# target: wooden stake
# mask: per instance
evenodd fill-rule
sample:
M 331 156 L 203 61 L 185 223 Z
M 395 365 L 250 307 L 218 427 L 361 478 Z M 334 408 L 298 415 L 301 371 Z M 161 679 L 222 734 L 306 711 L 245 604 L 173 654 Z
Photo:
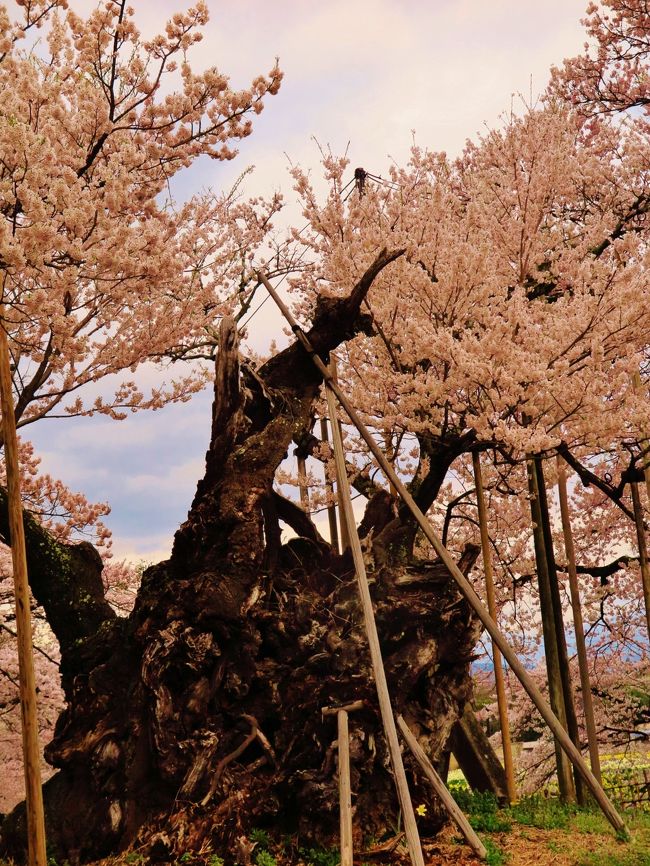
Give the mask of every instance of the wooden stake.
M 492 641 L 493 666 L 503 749 L 503 756 L 508 799 L 512 803 L 516 798 L 516 788 L 505 686 L 501 654 L 496 643 Z M 476 489 L 482 553 L 489 615 L 496 621 L 497 615 L 495 593 L 487 520 L 487 515 L 479 453 L 473 452 L 472 458 Z
M 341 866 L 353 866 L 353 850 L 350 766 L 348 716 L 348 712 L 364 708 L 364 701 L 357 701 L 341 707 L 326 707 L 322 709 L 323 715 L 337 714 L 337 722 L 339 781 L 340 819 L 340 838 Z
M 40 769 L 40 754 L 33 655 L 30 607 L 23 516 L 20 489 L 18 451 L 14 412 L 8 343 L 4 322 L 4 307 L 0 305 L 0 398 L 8 495 L 10 538 L 13 568 L 18 649 L 23 753 L 26 794 L 28 853 L 30 866 L 46 866 L 46 853 L 43 804 Z
M 391 466 L 347 398 L 333 380 L 327 368 L 286 306 L 264 274 L 258 273 L 260 279 L 289 324 L 297 338 L 321 374 L 329 390 L 333 392 L 366 443 L 386 476 L 393 484 L 437 554 L 443 562 L 468 602 L 479 618 L 551 730 L 573 763 L 577 766 L 600 807 L 616 831 L 629 839 L 629 834 L 624 822 L 612 804 L 555 715 L 546 702 L 542 694 L 472 587 L 409 492 Z
M 602 784 L 601 771 L 588 664 L 584 634 L 580 594 L 576 570 L 575 555 L 568 502 L 565 462 L 557 455 L 558 487 L 565 550 L 566 554 L 573 619 L 581 685 L 585 723 L 588 740 L 591 769 L 598 781 Z
M 352 866 L 353 861 L 352 819 L 349 741 L 348 715 L 345 710 L 339 710 L 337 714 L 338 743 L 339 781 L 340 813 L 340 826 L 341 866 Z
M 397 722 L 405 741 L 431 784 L 436 794 L 442 802 L 449 815 L 463 834 L 468 844 L 480 859 L 487 860 L 487 851 L 460 808 L 448 790 L 427 756 L 401 715 L 397 715 Z
M 350 541 L 368 641 L 381 715 L 403 818 L 406 837 L 413 866 L 424 866 L 424 862 L 416 820 L 406 778 L 388 689 L 362 550 L 354 519 L 340 431 L 337 424 L 332 424 L 339 502 L 344 511 L 350 537 Z M 336 419 L 336 406 L 333 392 L 327 387 L 326 392 L 329 416 Z

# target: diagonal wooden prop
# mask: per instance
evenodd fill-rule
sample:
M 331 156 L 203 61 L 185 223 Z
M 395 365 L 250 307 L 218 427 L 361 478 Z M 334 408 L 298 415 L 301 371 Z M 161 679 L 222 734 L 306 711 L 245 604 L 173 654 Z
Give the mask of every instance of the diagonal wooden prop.
M 625 824 L 577 749 L 510 645 L 467 579 L 463 574 L 429 522 L 384 455 L 344 394 L 334 381 L 329 371 L 288 309 L 264 274 L 258 273 L 259 278 L 286 319 L 295 335 L 322 375 L 328 389 L 334 394 L 365 441 L 385 475 L 392 483 L 435 551 L 445 565 L 468 602 L 479 618 L 567 755 L 579 772 L 605 815 L 617 832 L 625 838 L 630 838 Z

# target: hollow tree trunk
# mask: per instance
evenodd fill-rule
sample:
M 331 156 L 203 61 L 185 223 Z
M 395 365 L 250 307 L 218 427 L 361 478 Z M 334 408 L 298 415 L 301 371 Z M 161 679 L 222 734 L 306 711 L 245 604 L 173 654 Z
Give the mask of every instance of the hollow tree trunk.
M 205 470 L 187 519 L 176 534 L 171 558 L 146 570 L 133 612 L 126 619 L 115 616 L 103 597 L 100 560 L 89 545 L 59 545 L 31 520 L 27 521 L 30 577 L 35 598 L 42 604 L 61 644 L 63 684 L 67 703 L 46 756 L 59 771 L 45 786 L 49 846 L 56 859 L 88 860 L 139 841 L 161 859 L 200 848 L 232 853 L 234 841 L 255 826 L 331 843 L 338 831 L 335 721 L 321 715 L 321 707 L 363 699 L 366 707 L 351 719 L 352 788 L 357 831 L 377 836 L 397 820 L 397 808 L 380 723 L 351 560 L 332 554 L 303 511 L 273 489 L 273 477 L 292 442 L 304 434 L 321 383 L 317 371 L 298 344 L 290 345 L 256 372 L 240 367 L 234 325 L 224 322 L 216 368 L 212 432 Z M 372 573 L 376 614 L 393 702 L 436 761 L 470 693 L 469 665 L 481 628 L 439 562 L 395 566 L 386 555 Z M 400 253 L 382 253 L 347 299 L 320 302 L 308 336 L 322 357 L 365 324 L 358 308 L 375 275 Z M 0 852 L 22 860 L 24 811 L 19 807 L 3 824 Z M 289 524 L 298 536 L 282 546 L 279 521 Z M 415 782 L 415 798 L 431 801 L 425 782 Z M 478 550 L 468 547 L 460 565 L 469 570 Z M 441 815 L 430 809 L 428 830 L 439 827 Z M 8 535 L 0 497 L 0 535 Z

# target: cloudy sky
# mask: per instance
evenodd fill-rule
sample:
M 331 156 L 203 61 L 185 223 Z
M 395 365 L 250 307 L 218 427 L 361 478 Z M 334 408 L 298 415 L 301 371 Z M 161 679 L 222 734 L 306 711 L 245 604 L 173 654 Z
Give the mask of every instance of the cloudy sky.
M 318 142 L 338 153 L 348 148 L 352 168 L 358 165 L 375 174 L 384 174 L 391 162 L 404 163 L 414 136 L 420 145 L 457 155 L 467 138 L 499 123 L 499 115 L 523 97 L 528 101 L 544 89 L 550 66 L 580 51 L 585 36 L 579 23 L 587 0 L 394 0 L 228 0 L 208 0 L 212 18 L 194 59 L 195 68 L 216 64 L 235 86 L 245 86 L 257 73 L 269 70 L 278 56 L 285 76 L 279 95 L 269 100 L 251 138 L 244 142 L 234 163 L 199 162 L 176 187 L 181 197 L 207 187 L 226 189 L 248 164 L 256 167 L 247 187 L 251 194 L 268 194 L 280 188 L 290 198 L 289 160 L 318 171 Z M 209 428 L 210 399 L 207 393 L 186 404 L 149 414 L 139 414 L 119 423 L 100 418 L 87 420 L 44 420 L 29 431 L 43 460 L 42 467 L 94 501 L 109 501 L 113 510 L 107 522 L 113 531 L 116 555 L 152 562 L 168 555 L 173 532 L 186 515 L 202 466 Z M 132 0 L 138 26 L 147 37 L 162 27 L 167 17 L 185 6 L 181 0 Z M 250 335 L 260 348 L 282 327 L 268 304 L 256 319 L 257 332 Z M 86 0 L 70 0 L 77 12 L 89 12 L 95 4 Z

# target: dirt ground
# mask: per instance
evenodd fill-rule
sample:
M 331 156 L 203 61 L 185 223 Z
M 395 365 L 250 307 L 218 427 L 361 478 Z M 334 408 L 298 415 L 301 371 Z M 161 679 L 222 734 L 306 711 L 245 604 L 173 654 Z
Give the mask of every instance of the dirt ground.
M 638 829 L 632 833 L 632 843 L 619 842 L 611 832 L 578 832 L 574 829 L 543 829 L 514 825 L 511 831 L 502 833 L 480 834 L 483 840 L 489 839 L 498 852 L 490 856 L 490 861 L 497 866 L 650 866 L 650 832 Z M 456 831 L 449 827 L 435 842 L 422 841 L 426 866 L 446 866 L 451 863 L 460 866 L 485 866 L 458 838 Z M 363 857 L 359 857 L 359 864 L 363 863 Z M 410 862 L 406 856 L 403 863 Z

